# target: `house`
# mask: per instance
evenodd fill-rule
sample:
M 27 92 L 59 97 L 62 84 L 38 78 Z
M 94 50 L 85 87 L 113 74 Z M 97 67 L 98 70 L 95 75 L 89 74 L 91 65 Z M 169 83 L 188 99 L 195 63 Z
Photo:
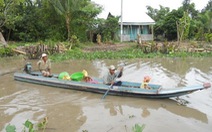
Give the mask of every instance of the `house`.
M 122 41 L 133 41 L 137 40 L 138 36 L 139 35 L 140 35 L 141 41 L 148 41 L 153 40 L 154 36 L 153 35 L 153 26 L 155 23 L 156 22 L 145 13 L 137 12 L 133 13 L 123 13 L 122 23 L 123 27 L 122 37 Z M 120 18 L 119 23 L 120 27 L 119 36 L 121 36 L 121 20 Z
M 125 0 L 123 3 L 123 0 L 122 0 L 120 4 L 120 1 L 115 1 L 110 0 L 112 2 L 108 2 L 109 0 L 107 0 L 107 2 L 101 0 L 94 0 L 98 3 L 102 3 L 104 5 L 104 9 L 102 13 L 98 15 L 98 18 L 102 18 L 107 19 L 107 18 L 110 12 L 113 16 L 122 16 L 119 21 L 120 29 L 117 34 L 117 36 L 121 37 L 121 27 L 123 27 L 122 34 L 122 41 L 133 41 L 137 40 L 138 35 L 139 35 L 142 41 L 146 41 L 153 40 L 154 36 L 153 35 L 153 26 L 155 23 L 155 21 L 146 14 L 144 9 L 145 7 L 145 5 L 140 1 L 134 2 L 136 1 L 127 0 L 129 1 Z M 119 6 L 123 4 L 123 8 L 122 6 Z M 122 22 L 121 20 L 122 17 Z

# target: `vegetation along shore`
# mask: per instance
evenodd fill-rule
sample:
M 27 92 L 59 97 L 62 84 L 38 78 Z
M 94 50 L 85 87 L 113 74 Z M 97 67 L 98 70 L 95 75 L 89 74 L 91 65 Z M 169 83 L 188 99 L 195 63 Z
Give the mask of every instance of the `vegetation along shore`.
M 4 1 L 0 2 L 0 19 L 0 57 L 12 56 L 22 54 L 26 56 L 30 59 L 34 59 L 39 58 L 42 53 L 45 52 L 50 55 L 50 58 L 55 61 L 59 61 L 69 59 L 119 59 L 126 58 L 130 59 L 135 58 L 168 57 L 188 57 L 186 56 L 199 57 L 212 56 L 212 35 L 211 31 L 212 27 L 212 7 L 211 9 L 212 1 L 209 0 L 207 5 L 200 11 L 195 9 L 195 4 L 188 0 L 184 0 L 180 8 L 171 10 L 167 7 L 160 5 L 160 9 L 155 9 L 148 5 L 146 14 L 156 21 L 151 32 L 154 40 L 148 41 L 139 38 L 139 33 L 135 40 L 120 42 L 120 21 L 121 16 L 115 16 L 110 13 L 107 18 L 104 19 L 96 17 L 103 11 L 103 6 L 95 3 L 89 0 L 80 1 L 66 0 L 63 2 L 59 0 L 54 1 L 36 0 L 17 0 L 12 2 L 8 1 Z

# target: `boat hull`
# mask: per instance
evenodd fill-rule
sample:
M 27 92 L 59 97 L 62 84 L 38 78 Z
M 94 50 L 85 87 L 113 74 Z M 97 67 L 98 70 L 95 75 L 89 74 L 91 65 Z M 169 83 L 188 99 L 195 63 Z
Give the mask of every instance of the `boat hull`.
M 103 95 L 106 91 L 110 88 L 110 91 L 108 93 L 109 95 L 120 96 L 128 97 L 149 98 L 155 98 L 160 99 L 165 98 L 176 97 L 184 95 L 191 93 L 195 91 L 201 90 L 206 88 L 202 85 L 198 85 L 191 87 L 184 87 L 180 88 L 168 89 L 161 88 L 161 85 L 149 84 L 150 85 L 152 89 L 142 89 L 138 87 L 140 87 L 140 83 L 128 82 L 122 82 L 122 86 L 113 86 L 113 88 L 111 88 L 107 85 L 103 84 L 101 79 L 98 79 L 99 84 L 94 84 L 83 82 L 74 81 L 66 80 L 59 80 L 55 74 L 53 77 L 44 77 L 39 74 L 35 73 L 31 75 L 32 74 L 20 73 L 15 73 L 14 75 L 14 79 L 18 81 L 48 86 L 59 88 L 69 89 L 74 90 L 78 90 L 88 92 L 98 93 Z M 207 89 L 209 87 L 211 86 L 207 86 Z

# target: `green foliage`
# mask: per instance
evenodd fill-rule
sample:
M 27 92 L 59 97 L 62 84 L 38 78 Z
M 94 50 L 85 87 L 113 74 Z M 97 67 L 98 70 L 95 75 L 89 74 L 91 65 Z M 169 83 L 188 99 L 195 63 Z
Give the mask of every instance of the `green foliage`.
M 27 121 L 26 120 L 24 124 L 25 128 L 23 129 L 26 129 L 27 127 L 28 131 L 29 132 L 34 132 L 35 131 L 33 127 L 35 125 L 33 123 L 28 120 Z
M 95 24 L 95 20 L 94 18 L 99 14 L 102 9 L 91 2 L 92 1 L 86 0 L 83 1 L 79 0 L 66 0 L 64 1 L 57 0 L 53 1 L 50 1 L 54 7 L 57 13 L 64 17 L 65 22 L 67 31 L 68 38 L 66 39 L 70 40 L 72 35 L 75 34 L 81 38 L 82 39 L 86 37 L 86 33 L 82 33 L 87 30 L 92 30 Z
M 17 14 L 16 13 L 16 8 L 14 8 L 25 0 L 10 0 L 12 1 L 6 0 L 0 0 L 0 8 L 1 6 L 0 11 L 0 28 L 6 25 L 7 25 L 7 27 L 13 26 L 15 22 L 19 19 L 19 15 Z
M 72 35 L 76 35 L 80 42 L 92 41 L 93 35 L 98 33 L 102 35 L 102 41 L 112 43 L 118 40 L 118 36 L 117 33 L 119 29 L 118 21 L 119 17 L 110 15 L 107 20 L 101 19 L 96 19 L 97 15 L 103 10 L 102 6 L 94 3 L 90 0 L 0 0 L 0 30 L 3 34 L 6 40 L 15 41 L 31 42 L 44 41 L 70 41 Z M 204 41 L 204 40 L 208 41 L 208 36 L 205 37 L 204 33 L 211 33 L 211 27 L 212 23 L 211 20 L 212 16 L 211 5 L 212 1 L 210 0 L 203 10 L 199 13 L 195 8 L 195 4 L 188 0 L 184 0 L 181 7 L 175 10 L 171 11 L 168 7 L 164 7 L 160 5 L 160 9 L 155 9 L 150 6 L 147 6 L 147 14 L 154 19 L 156 23 L 154 26 L 154 34 L 158 39 L 157 35 L 158 36 L 166 37 L 162 40 L 176 40 L 177 36 L 176 21 L 180 21 L 183 16 L 183 12 L 187 12 L 189 17 L 185 17 L 187 18 L 191 17 L 190 24 L 190 28 L 186 28 L 184 35 L 184 38 L 193 39 Z
M 205 34 L 204 34 L 206 42 L 212 42 L 212 33 L 207 33 Z
M 147 12 L 148 10 L 147 14 L 157 23 L 154 25 L 154 34 L 157 38 L 158 39 L 162 39 L 157 37 L 160 35 L 162 36 L 165 32 L 163 28 L 161 27 L 163 26 L 165 21 L 164 21 L 166 17 L 166 16 L 170 11 L 171 10 L 167 7 L 164 7 L 160 5 L 159 4 L 160 8 L 159 10 L 157 9 L 152 8 L 151 6 L 147 6 Z
M 180 38 L 177 38 L 181 41 L 187 39 L 189 34 L 190 24 L 191 19 L 190 18 L 187 12 L 184 12 L 183 17 L 179 19 L 179 22 L 177 24 L 177 31 L 179 36 L 178 37 Z
M 103 42 L 110 43 L 112 43 L 118 39 L 117 35 L 118 29 L 119 31 L 119 26 L 118 22 L 120 17 L 118 16 L 114 16 L 111 14 L 109 14 L 107 19 L 106 20 L 102 19 L 98 19 L 96 22 L 98 26 L 98 28 L 96 30 L 97 34 L 98 33 L 103 37 L 101 37 Z
M 12 56 L 13 54 L 12 47 L 10 46 L 6 47 L 0 47 L 0 56 Z
M 71 38 L 71 40 L 70 41 L 73 47 L 79 47 L 80 42 L 76 35 L 72 35 Z
M 16 127 L 13 125 L 8 124 L 6 127 L 6 132 L 16 132 Z
M 162 26 L 162 28 L 163 28 L 167 39 L 169 40 L 173 40 L 177 38 L 177 32 L 176 21 L 177 21 L 181 18 L 183 17 L 183 11 L 180 7 L 178 10 L 173 10 L 169 13 L 167 15 L 164 20 L 164 22 Z
M 79 38 L 82 43 L 82 41 L 84 42 L 89 40 L 91 42 L 93 38 L 93 33 L 97 30 L 97 26 L 98 20 L 93 18 L 96 18 L 98 14 L 102 11 L 102 7 L 89 1 L 85 0 L 81 3 L 82 6 L 81 10 L 77 12 L 74 16 L 76 19 L 71 23 L 72 25 L 72 30 L 75 35 Z M 80 15 L 81 17 L 78 16 Z
M 201 14 L 198 15 L 198 19 L 197 20 L 196 19 L 194 24 L 196 28 L 197 33 L 196 31 L 195 36 L 196 40 L 198 40 L 202 41 L 206 39 L 206 41 L 208 41 L 208 37 L 206 34 L 206 36 L 203 34 L 208 33 L 210 34 L 211 32 L 212 22 L 211 20 L 212 16 L 212 12 L 208 11 L 210 10 L 205 10 L 207 11 L 201 13 Z
M 103 32 L 102 30 L 103 36 L 103 41 L 107 42 L 111 40 L 115 40 L 115 36 L 119 29 L 119 23 L 118 25 L 119 16 L 116 16 L 116 17 L 109 14 L 109 15 L 106 21 L 105 22 Z
M 38 131 L 33 127 L 36 125 L 37 125 L 38 128 L 43 130 L 43 132 L 45 131 L 46 127 L 48 122 L 47 117 L 45 117 L 42 122 L 38 123 L 39 124 L 33 124 L 31 121 L 27 120 L 25 122 L 23 125 L 24 125 L 24 127 L 22 131 L 25 132 L 33 132 Z M 10 125 L 10 124 L 6 126 L 6 132 L 16 132 L 16 127 L 14 125 Z
M 192 18 L 196 18 L 198 13 L 197 9 L 196 11 L 195 8 L 195 4 L 190 2 L 190 0 L 184 0 L 182 3 L 182 10 L 183 8 L 184 12 L 187 12 L 191 17 Z
M 45 41 L 47 40 L 60 41 L 70 40 L 71 36 L 75 34 L 80 40 L 87 41 L 87 32 L 95 30 L 96 21 L 95 17 L 101 12 L 102 8 L 89 0 L 62 0 L 64 1 L 58 0 L 42 0 L 44 1 L 36 0 L 34 1 L 30 0 L 18 0 L 13 3 L 18 3 L 18 1 L 21 1 L 21 3 L 12 5 L 8 13 L 12 13 L 12 15 L 7 14 L 7 23 L 2 9 L 5 8 L 0 8 L 1 12 L 0 13 L 0 27 L 2 27 L 4 35 L 11 40 L 28 42 Z M 5 4 L 0 4 L 0 7 L 5 7 Z
M 70 50 L 73 48 L 80 47 L 80 42 L 76 35 L 72 35 L 69 42 L 64 43 L 66 48 Z
M 144 123 L 141 127 L 139 124 L 135 124 L 135 127 L 134 125 L 132 129 L 133 131 L 134 132 L 142 132 L 144 130 L 145 126 Z
M 192 57 L 208 57 L 212 56 L 212 52 L 203 52 L 197 53 L 199 52 L 190 53 L 186 51 L 175 51 L 175 47 L 174 46 L 167 43 L 166 48 L 162 50 L 164 51 L 162 52 L 151 52 L 147 54 L 143 52 L 143 50 L 139 48 L 135 47 L 128 48 L 116 51 L 106 51 L 108 50 L 102 51 L 84 52 L 80 49 L 77 48 L 73 49 L 61 54 L 54 54 L 49 58 L 54 61 L 62 61 L 72 59 L 85 59 L 89 60 L 104 59 L 127 59 L 144 58 L 148 58 L 167 57 L 182 57 L 182 58 L 191 56 Z
M 39 129 L 43 129 L 43 132 L 45 131 L 48 121 L 48 119 L 49 118 L 45 117 L 42 122 L 38 123 L 38 127 Z

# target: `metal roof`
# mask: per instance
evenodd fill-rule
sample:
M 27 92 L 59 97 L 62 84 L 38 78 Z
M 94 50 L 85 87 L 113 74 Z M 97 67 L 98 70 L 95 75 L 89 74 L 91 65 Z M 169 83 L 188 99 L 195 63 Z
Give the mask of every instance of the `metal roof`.
M 154 25 L 155 23 L 155 21 L 149 16 L 144 12 L 140 11 L 136 11 L 130 10 L 128 11 L 124 10 L 123 13 L 123 17 L 122 19 L 123 25 Z M 107 19 L 108 14 L 111 13 L 111 15 L 117 16 L 121 16 L 121 13 L 117 14 L 116 14 L 112 12 L 107 11 L 103 11 L 99 16 L 101 18 Z M 121 23 L 121 19 L 120 17 L 119 23 Z
M 128 11 L 130 12 L 125 12 L 123 13 L 123 17 L 122 19 L 123 25 L 151 25 L 155 24 L 155 21 L 145 13 L 144 12 L 140 12 L 136 11 L 137 12 L 132 12 Z M 121 19 L 120 18 L 119 23 L 121 23 Z

